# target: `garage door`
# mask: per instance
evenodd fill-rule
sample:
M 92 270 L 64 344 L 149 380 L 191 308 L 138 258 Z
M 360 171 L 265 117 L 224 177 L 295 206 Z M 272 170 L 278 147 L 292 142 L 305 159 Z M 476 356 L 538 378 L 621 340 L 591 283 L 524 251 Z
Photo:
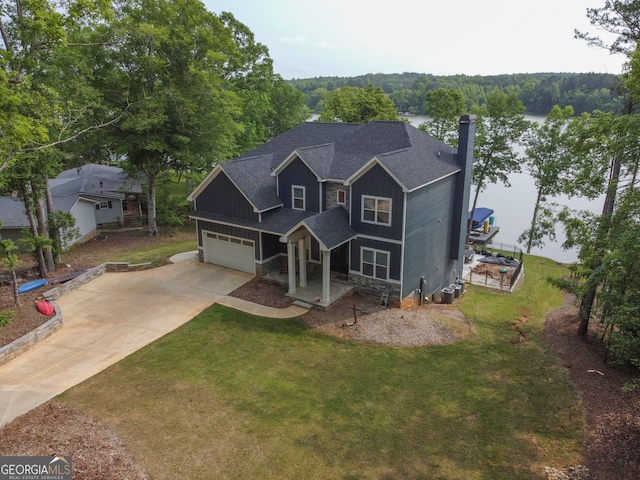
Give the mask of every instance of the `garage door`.
M 203 232 L 203 250 L 205 262 L 214 264 L 248 273 L 255 274 L 254 249 L 254 242 L 250 240 L 209 232 Z

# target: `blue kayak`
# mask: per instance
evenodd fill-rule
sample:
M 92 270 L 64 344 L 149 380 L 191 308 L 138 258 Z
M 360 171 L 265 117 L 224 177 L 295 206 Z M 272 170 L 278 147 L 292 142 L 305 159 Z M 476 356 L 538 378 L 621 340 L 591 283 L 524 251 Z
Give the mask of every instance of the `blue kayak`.
M 47 279 L 37 279 L 39 280 L 35 280 L 27 282 L 23 284 L 18 287 L 18 292 L 19 294 L 28 292 L 34 290 L 43 286 L 47 283 Z

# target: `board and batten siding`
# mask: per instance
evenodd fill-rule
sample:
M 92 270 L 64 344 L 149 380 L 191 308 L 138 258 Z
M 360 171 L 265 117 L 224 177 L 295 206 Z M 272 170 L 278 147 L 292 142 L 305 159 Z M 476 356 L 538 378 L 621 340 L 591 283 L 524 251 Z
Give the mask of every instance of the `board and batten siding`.
M 280 236 L 263 232 L 261 235 L 262 241 L 262 246 L 263 252 L 262 259 L 265 260 L 279 254 L 286 254 L 286 244 L 279 241 Z
M 358 238 L 351 241 L 350 248 L 351 253 L 350 266 L 351 271 L 361 274 L 361 248 L 367 248 L 381 251 L 388 252 L 390 256 L 389 261 L 390 262 L 389 269 L 388 280 L 400 281 L 402 245 L 398 243 L 391 243 L 380 240 L 376 240 L 368 238 Z
M 457 261 L 451 260 L 451 237 L 453 228 L 452 223 L 459 220 L 452 218 L 454 212 L 456 185 L 456 176 L 449 176 L 433 184 L 407 194 L 406 221 L 407 225 L 404 246 L 404 263 L 402 287 L 402 298 L 406 297 L 420 287 L 421 276 L 425 277 L 426 284 L 424 288 L 425 294 L 429 294 L 442 286 L 447 286 L 455 280 L 455 276 L 453 272 L 457 266 Z
M 286 208 L 292 208 L 292 185 L 302 186 L 305 187 L 305 210 L 312 212 L 320 212 L 320 184 L 316 177 L 299 158 L 295 158 L 278 176 L 278 184 L 279 196 Z
M 350 200 L 351 210 L 351 224 L 353 229 L 360 234 L 397 240 L 402 240 L 403 224 L 403 203 L 404 195 L 401 187 L 387 173 L 381 166 L 375 165 L 354 182 L 351 188 L 351 196 Z M 362 215 L 362 195 L 391 198 L 392 202 L 391 211 L 391 226 L 378 225 L 361 221 Z
M 211 182 L 196 198 L 196 208 L 206 212 L 244 219 L 254 221 L 258 221 L 258 214 L 254 212 L 253 207 L 248 201 L 224 173 L 219 173 Z
M 201 249 L 203 247 L 202 234 L 203 230 L 205 231 L 217 233 L 243 239 L 252 240 L 254 243 L 254 260 L 260 260 L 259 252 L 260 244 L 259 232 L 239 227 L 200 220 L 197 221 L 198 237 L 198 245 Z

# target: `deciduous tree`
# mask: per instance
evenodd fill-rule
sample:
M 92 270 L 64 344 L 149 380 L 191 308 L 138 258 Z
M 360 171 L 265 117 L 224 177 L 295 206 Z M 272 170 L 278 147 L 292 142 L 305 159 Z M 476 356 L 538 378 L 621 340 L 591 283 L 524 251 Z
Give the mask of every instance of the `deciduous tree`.
M 460 116 L 466 114 L 466 108 L 464 96 L 460 90 L 454 89 L 439 88 L 428 92 L 425 94 L 425 112 L 430 118 L 430 120 L 421 124 L 419 128 L 429 134 L 454 147 L 457 147 L 459 124 Z
M 528 123 L 524 117 L 524 106 L 515 93 L 507 94 L 496 89 L 488 98 L 487 105 L 474 107 L 472 111 L 477 117 L 476 141 L 474 152 L 475 163 L 473 171 L 473 182 L 476 188 L 472 206 L 472 214 L 469 221 L 467 236 L 468 243 L 471 227 L 471 220 L 475 211 L 479 195 L 488 185 L 500 182 L 510 187 L 508 175 L 521 170 L 521 164 L 513 147 L 520 139 L 528 127 Z
M 398 120 L 397 110 L 393 102 L 384 92 L 381 87 L 376 87 L 370 83 L 365 88 L 347 86 L 326 93 L 322 110 L 319 117 L 319 121 L 326 122 L 367 123 L 373 120 Z
M 550 205 L 542 206 L 548 197 L 564 193 L 569 190 L 566 173 L 570 168 L 572 160 L 567 148 L 566 129 L 567 122 L 573 117 L 573 109 L 569 106 L 562 109 L 558 106 L 554 106 L 543 124 L 531 123 L 529 130 L 524 136 L 525 151 L 524 168 L 532 178 L 536 187 L 537 194 L 530 226 L 519 238 L 518 242 L 526 242 L 527 248 L 527 253 L 531 253 L 531 248 L 544 246 L 544 236 L 555 238 L 553 215 L 553 209 Z

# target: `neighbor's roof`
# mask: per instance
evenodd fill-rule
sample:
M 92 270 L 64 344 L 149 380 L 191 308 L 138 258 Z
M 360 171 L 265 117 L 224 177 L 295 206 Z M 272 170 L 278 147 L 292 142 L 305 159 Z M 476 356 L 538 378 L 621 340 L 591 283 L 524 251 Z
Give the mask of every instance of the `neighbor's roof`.
M 52 194 L 62 196 L 83 193 L 98 195 L 117 194 L 121 196 L 123 192 L 138 193 L 142 192 L 141 184 L 138 179 L 125 173 L 122 168 L 105 165 L 93 164 L 87 164 L 78 168 L 74 168 L 63 171 L 54 179 L 50 179 L 49 183 Z
M 4 196 L 0 198 L 0 220 L 2 223 L 2 228 L 12 229 L 29 227 L 29 221 L 23 203 L 16 197 Z M 69 213 L 78 201 L 84 201 L 92 203 L 98 203 L 94 201 L 77 195 L 60 197 L 53 197 L 54 210 Z

